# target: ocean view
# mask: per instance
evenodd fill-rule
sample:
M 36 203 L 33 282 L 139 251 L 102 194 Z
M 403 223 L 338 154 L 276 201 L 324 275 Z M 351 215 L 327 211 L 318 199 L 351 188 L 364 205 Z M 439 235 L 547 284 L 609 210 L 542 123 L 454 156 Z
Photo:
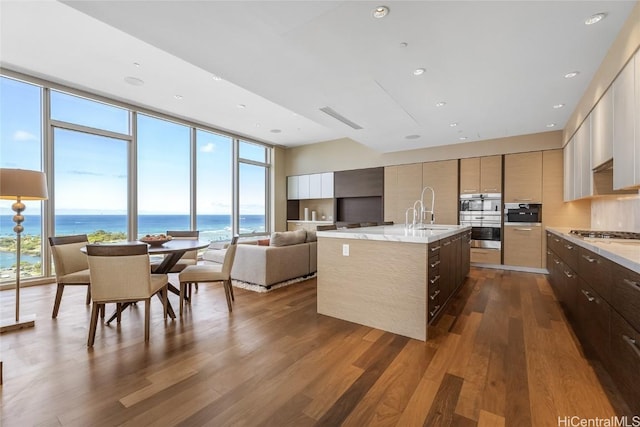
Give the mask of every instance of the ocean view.
M 127 217 L 123 215 L 57 215 L 55 225 L 55 235 L 90 234 L 99 230 L 111 233 L 118 232 L 127 233 Z M 138 232 L 139 236 L 164 233 L 168 230 L 189 230 L 189 215 L 138 215 Z M 200 232 L 200 239 L 214 241 L 231 239 L 231 215 L 198 215 L 197 220 L 197 228 Z M 265 231 L 265 220 L 264 215 L 242 215 L 240 222 L 240 234 Z M 40 215 L 25 215 L 23 236 L 37 236 L 40 231 Z M 0 238 L 15 238 L 14 225 L 11 215 L 2 215 L 0 219 Z M 14 252 L 0 251 L 0 269 L 9 269 L 16 261 Z M 40 255 L 23 254 L 20 261 L 32 264 L 41 262 Z

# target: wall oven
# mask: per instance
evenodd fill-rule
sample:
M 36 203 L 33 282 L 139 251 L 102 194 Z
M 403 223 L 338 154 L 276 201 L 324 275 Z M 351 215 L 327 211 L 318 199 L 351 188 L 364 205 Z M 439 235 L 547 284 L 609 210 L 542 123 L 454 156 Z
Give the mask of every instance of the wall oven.
M 501 249 L 501 226 L 502 216 L 501 193 L 489 193 L 487 194 L 465 194 L 460 196 L 460 225 L 472 227 L 471 247 L 484 248 Z

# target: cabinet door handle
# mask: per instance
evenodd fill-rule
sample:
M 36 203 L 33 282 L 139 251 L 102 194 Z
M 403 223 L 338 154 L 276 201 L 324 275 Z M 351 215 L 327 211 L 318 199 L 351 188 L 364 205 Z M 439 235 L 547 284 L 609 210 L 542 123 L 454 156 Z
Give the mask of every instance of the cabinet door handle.
M 433 300 L 435 299 L 437 295 L 441 292 L 440 290 L 436 290 L 431 296 L 430 294 L 430 299 Z
M 560 261 L 558 259 L 554 258 L 553 260 L 555 264 L 560 264 Z
M 440 309 L 440 305 L 436 305 L 434 308 L 434 310 L 429 312 L 430 316 L 433 317 L 436 312 Z
M 569 244 L 566 244 L 564 245 L 566 249 L 571 250 L 575 247 Z
M 532 229 L 530 228 L 515 228 L 516 231 L 532 231 Z
M 451 241 L 448 241 L 446 242 L 442 245 L 447 246 L 451 244 Z
M 436 262 L 430 264 L 430 267 L 433 268 L 439 265 L 440 263 L 440 261 L 439 260 L 435 261 Z
M 553 253 L 549 250 L 546 251 L 547 255 L 551 255 Z
M 640 283 L 624 278 L 623 281 L 629 285 L 632 286 L 639 287 L 640 289 Z
M 478 192 L 474 189 L 464 189 L 463 192 L 466 193 L 471 193 Z
M 564 274 L 569 278 L 571 278 L 575 276 L 573 275 L 568 271 L 564 271 Z
M 582 257 L 590 263 L 592 263 L 596 261 L 596 259 L 592 258 L 587 255 L 582 255 Z
M 556 242 L 560 242 L 561 241 L 557 238 L 554 238 L 555 243 Z
M 487 188 L 483 189 L 484 192 L 488 192 L 493 191 L 493 192 L 498 191 L 497 188 Z
M 435 284 L 435 282 L 436 282 L 440 279 L 440 275 L 436 275 L 434 278 L 429 280 L 431 284 Z
M 589 302 L 593 302 L 595 299 L 595 298 L 591 296 L 589 292 L 583 289 L 581 291 L 585 296 Z
M 520 201 L 532 201 L 532 198 L 516 198 L 513 200 Z
M 430 248 L 430 251 L 433 252 L 438 251 L 440 248 L 440 246 L 438 246 Z
M 622 337 L 625 342 L 630 345 L 636 355 L 636 356 L 640 357 L 640 350 L 637 345 L 636 342 L 636 340 L 628 336 L 623 334 Z

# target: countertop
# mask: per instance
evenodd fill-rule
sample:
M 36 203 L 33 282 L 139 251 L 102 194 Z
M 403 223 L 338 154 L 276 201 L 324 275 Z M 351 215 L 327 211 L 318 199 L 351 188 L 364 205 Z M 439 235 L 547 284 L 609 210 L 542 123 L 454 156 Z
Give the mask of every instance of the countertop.
M 620 265 L 640 274 L 640 242 L 636 240 L 623 243 L 619 241 L 608 241 L 605 239 L 600 239 L 584 238 L 570 234 L 571 228 L 557 227 L 546 227 L 547 230 L 577 245 L 592 251 Z
M 426 224 L 423 229 L 405 229 L 404 224 L 394 224 L 396 225 L 370 227 L 348 228 L 342 228 L 337 230 L 317 231 L 318 238 L 335 238 L 386 241 L 414 243 L 419 243 L 426 244 L 457 234 L 462 231 L 471 229 L 471 226 L 449 225 L 432 225 Z

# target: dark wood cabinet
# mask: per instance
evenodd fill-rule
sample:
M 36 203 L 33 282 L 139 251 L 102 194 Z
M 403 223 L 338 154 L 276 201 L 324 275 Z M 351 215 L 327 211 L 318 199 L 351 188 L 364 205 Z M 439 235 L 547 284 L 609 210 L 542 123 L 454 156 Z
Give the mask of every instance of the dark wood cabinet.
M 384 193 L 384 167 L 372 168 L 342 171 L 338 171 L 334 173 L 334 198 L 360 197 L 382 197 Z
M 554 233 L 547 232 L 547 268 L 549 272 L 549 281 L 588 357 L 600 360 L 632 412 L 636 414 L 640 412 L 640 275 L 585 248 L 575 245 Z
M 444 300 L 441 301 L 441 266 L 442 264 L 440 256 L 441 248 L 440 241 L 432 243 L 428 245 L 428 296 L 428 322 L 430 322 L 438 313 L 442 307 Z

